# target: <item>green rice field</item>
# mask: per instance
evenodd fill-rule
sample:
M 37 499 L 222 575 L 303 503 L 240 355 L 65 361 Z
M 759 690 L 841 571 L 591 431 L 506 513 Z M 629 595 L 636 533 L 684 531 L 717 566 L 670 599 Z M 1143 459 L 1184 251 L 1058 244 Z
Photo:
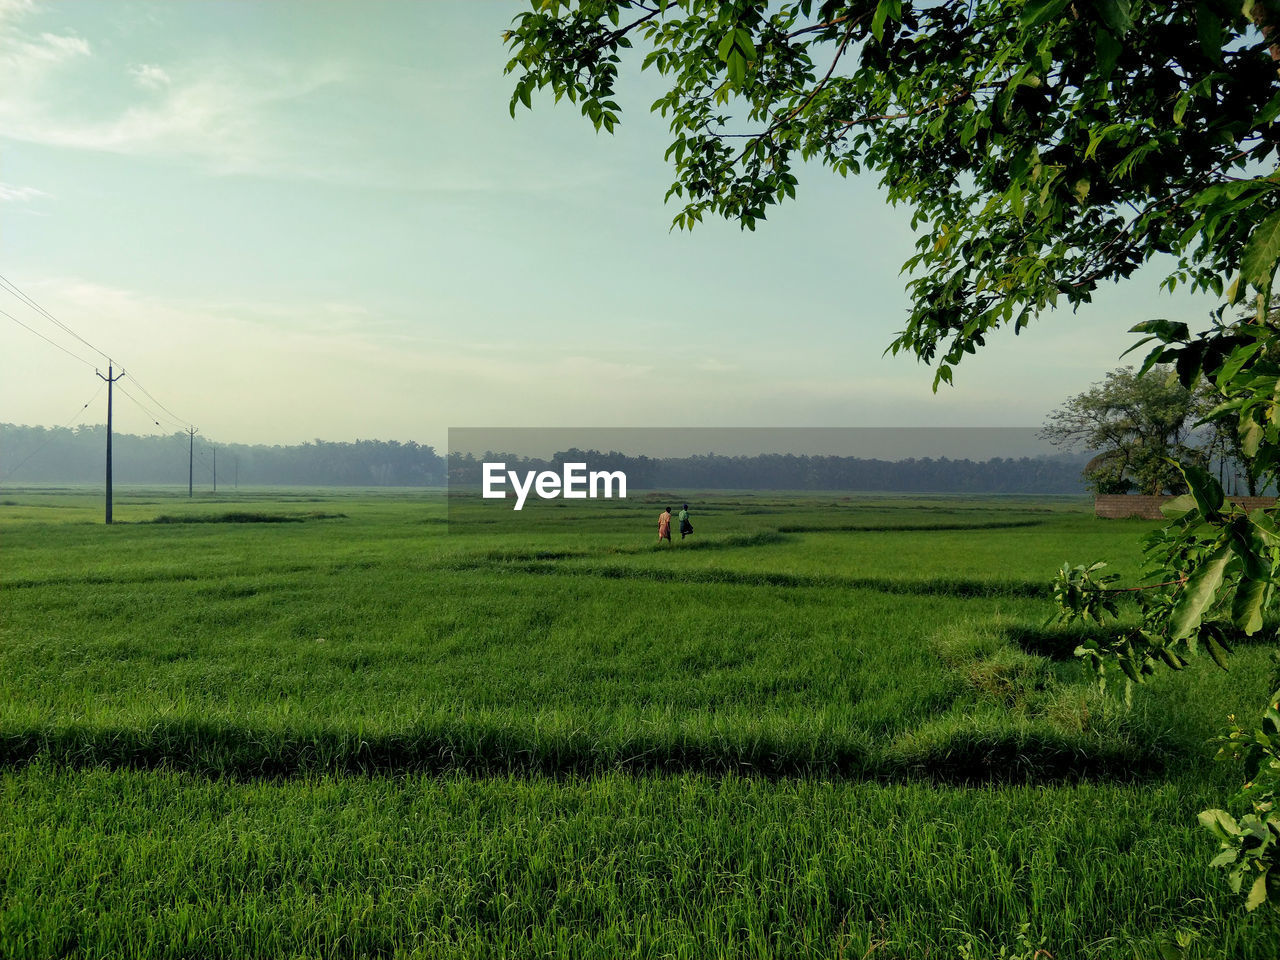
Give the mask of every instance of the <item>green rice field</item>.
M 1280 924 L 1273 912 L 1250 915 L 1209 862 L 1215 846 L 1194 815 L 1227 802 L 1242 777 L 1207 745 L 1232 713 L 1251 718 L 1268 692 L 1268 640 L 1239 646 L 1228 674 L 1206 659 L 1138 690 L 1132 710 L 1098 692 L 1071 653 L 1083 634 L 1052 624 L 1048 584 L 1060 563 L 1108 559 L 1122 574 L 1137 574 L 1143 521 L 1098 521 L 1084 499 L 688 493 L 697 532 L 688 541 L 656 545 L 660 495 L 539 512 L 491 528 L 437 491 L 263 490 L 187 499 L 185 489 L 117 492 L 114 526 L 102 525 L 100 496 L 82 488 L 8 488 L 0 496 L 0 957 L 954 958 L 1280 957 Z

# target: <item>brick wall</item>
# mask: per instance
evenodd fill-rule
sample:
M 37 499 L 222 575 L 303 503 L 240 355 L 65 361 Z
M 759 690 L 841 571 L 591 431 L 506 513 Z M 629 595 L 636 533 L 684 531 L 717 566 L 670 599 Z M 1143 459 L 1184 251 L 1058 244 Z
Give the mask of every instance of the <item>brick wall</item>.
M 1095 499 L 1095 515 L 1100 518 L 1112 519 L 1132 517 L 1159 520 L 1164 518 L 1160 511 L 1160 505 L 1174 498 L 1167 496 L 1130 495 L 1097 495 Z M 1249 510 L 1261 507 L 1270 507 L 1276 504 L 1277 497 L 1249 497 L 1235 496 L 1227 498 Z

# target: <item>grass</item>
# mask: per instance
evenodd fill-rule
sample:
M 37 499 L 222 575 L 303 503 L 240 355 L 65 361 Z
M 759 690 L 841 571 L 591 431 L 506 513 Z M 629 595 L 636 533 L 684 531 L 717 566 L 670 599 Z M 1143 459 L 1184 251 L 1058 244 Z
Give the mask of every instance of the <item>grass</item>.
M 881 956 L 996 956 L 1020 935 L 1062 957 L 1149 956 L 1178 931 L 1196 934 L 1189 956 L 1274 957 L 1280 930 L 1273 917 L 1249 917 L 1207 862 L 1214 846 L 1194 822 L 1197 810 L 1223 804 L 1240 772 L 1208 764 L 1207 740 L 1232 712 L 1248 716 L 1266 694 L 1265 645 L 1241 645 L 1229 675 L 1202 661 L 1141 691 L 1132 711 L 1097 693 L 1071 655 L 1080 633 L 1049 627 L 1046 583 L 1063 560 L 1111 559 L 1122 573 L 1136 570 L 1138 521 L 1098 522 L 1072 499 L 860 498 L 732 494 L 693 498 L 696 538 L 657 549 L 653 503 L 610 503 L 489 523 L 431 492 L 259 491 L 193 501 L 162 489 L 117 496 L 115 527 L 100 525 L 100 505 L 82 490 L 15 489 L 1 506 L 3 618 L 0 622 L 0 956 Z M 325 519 L 321 522 L 209 522 L 237 514 Z

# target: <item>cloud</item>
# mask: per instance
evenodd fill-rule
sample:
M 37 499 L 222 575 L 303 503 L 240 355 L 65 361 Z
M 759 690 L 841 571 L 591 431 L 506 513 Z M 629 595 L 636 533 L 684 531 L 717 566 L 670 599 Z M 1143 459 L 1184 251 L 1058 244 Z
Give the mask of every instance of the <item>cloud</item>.
M 216 39 L 192 45 L 182 61 L 156 62 L 123 52 L 117 40 L 109 38 L 95 46 L 59 22 L 74 16 L 75 5 L 34 5 L 23 0 L 0 1 L 0 138 L 52 147 L 174 162 L 213 176 L 249 176 L 351 187 L 457 194 L 575 190 L 610 177 L 587 162 L 539 161 L 531 150 L 516 165 L 509 162 L 510 151 L 540 136 L 532 127 L 512 128 L 504 117 L 505 81 L 481 68 L 443 84 L 427 70 L 385 64 L 361 49 L 335 48 L 284 58 L 243 46 L 231 54 Z M 476 123 L 470 99 L 484 82 L 503 87 L 493 105 L 493 123 Z M 466 138 L 439 137 L 424 157 L 422 131 L 432 126 L 442 129 L 467 128 Z
M 195 57 L 176 72 L 154 63 L 113 64 L 107 56 L 95 56 L 89 41 L 72 33 L 24 30 L 21 22 L 36 9 L 31 3 L 0 0 L 0 72 L 5 78 L 0 88 L 0 133 L 9 139 L 63 148 L 194 161 L 214 173 L 254 173 L 290 176 L 303 172 L 310 146 L 290 134 L 289 114 L 292 103 L 340 80 L 343 72 L 328 64 L 297 66 L 274 62 L 238 62 Z M 118 81 L 122 74 L 133 79 L 127 86 Z
M 172 82 L 170 75 L 161 67 L 151 64 L 137 64 L 130 67 L 128 71 L 138 85 L 148 89 L 156 90 L 169 86 Z
M 11 202 L 27 202 L 34 199 L 50 197 L 49 194 L 36 188 L 28 186 L 21 186 L 0 182 L 0 203 Z
M 17 20 L 26 15 L 34 9 L 34 0 L 0 0 L 0 26 Z
M 91 48 L 89 42 L 77 36 L 44 32 L 35 37 L 29 37 L 12 29 L 5 37 L 0 38 L 0 64 L 7 68 L 7 84 L 20 83 L 54 66 L 79 58 L 91 56 Z M 12 14 L 5 15 L 4 9 L 0 7 L 0 27 L 20 18 Z
M 314 92 L 335 80 L 332 71 L 313 70 L 301 75 L 281 71 L 231 72 L 216 64 L 208 64 L 189 78 L 174 81 L 166 71 L 152 65 L 131 71 L 137 81 L 159 96 L 146 103 L 131 104 L 104 120 L 84 120 L 60 114 L 59 109 L 13 98 L 0 99 L 0 120 L 8 137 L 51 146 L 141 156 L 193 159 L 216 173 L 296 174 L 291 157 L 294 152 L 270 122 L 271 109 Z

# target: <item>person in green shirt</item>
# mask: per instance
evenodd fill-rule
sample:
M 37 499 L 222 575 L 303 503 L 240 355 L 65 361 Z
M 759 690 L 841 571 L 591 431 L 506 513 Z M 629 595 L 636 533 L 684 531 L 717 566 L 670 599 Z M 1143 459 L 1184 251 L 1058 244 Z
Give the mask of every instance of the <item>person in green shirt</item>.
M 693 533 L 693 527 L 689 519 L 689 507 L 686 502 L 679 514 L 680 529 L 682 540 L 689 534 Z

